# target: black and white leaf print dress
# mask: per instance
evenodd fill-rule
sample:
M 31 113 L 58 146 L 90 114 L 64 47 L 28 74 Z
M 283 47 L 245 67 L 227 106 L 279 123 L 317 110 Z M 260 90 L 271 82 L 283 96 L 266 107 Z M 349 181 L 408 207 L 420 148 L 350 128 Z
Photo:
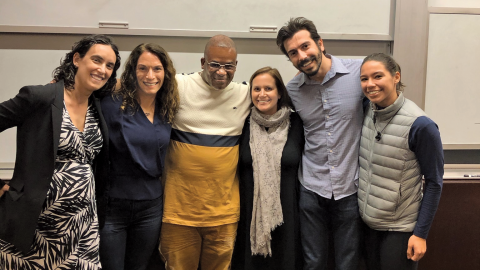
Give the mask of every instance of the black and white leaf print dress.
M 24 255 L 12 245 L 0 239 L 0 269 L 24 270 L 33 269 L 80 269 L 84 270 L 101 269 L 99 258 L 99 241 L 97 212 L 95 198 L 94 178 L 91 164 L 95 156 L 101 149 L 103 141 L 99 127 L 98 116 L 94 106 L 90 105 L 87 111 L 85 127 L 82 133 L 73 125 L 67 110 L 63 108 L 63 119 L 54 172 L 50 186 L 43 209 L 38 221 L 34 242 L 29 253 Z

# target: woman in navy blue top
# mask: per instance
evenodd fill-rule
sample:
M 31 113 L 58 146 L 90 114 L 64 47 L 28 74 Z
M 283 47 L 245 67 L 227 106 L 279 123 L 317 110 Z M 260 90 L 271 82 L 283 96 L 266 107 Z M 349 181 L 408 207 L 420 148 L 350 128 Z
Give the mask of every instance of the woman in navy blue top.
M 100 258 L 103 268 L 107 270 L 138 269 L 145 269 L 152 254 L 156 248 L 160 231 L 163 207 L 163 190 L 161 178 L 167 147 L 169 143 L 172 122 L 179 103 L 178 93 L 173 64 L 166 51 L 157 44 L 141 44 L 134 49 L 128 59 L 120 81 L 120 86 L 114 93 L 103 98 L 101 104 L 109 134 L 109 164 L 99 169 L 101 177 L 108 178 L 107 183 L 99 192 L 100 241 Z

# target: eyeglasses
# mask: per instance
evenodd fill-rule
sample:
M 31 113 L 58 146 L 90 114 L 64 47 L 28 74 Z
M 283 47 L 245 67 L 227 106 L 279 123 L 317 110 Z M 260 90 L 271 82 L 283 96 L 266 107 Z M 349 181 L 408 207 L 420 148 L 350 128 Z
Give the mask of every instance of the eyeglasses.
M 218 69 L 223 68 L 227 71 L 232 71 L 236 69 L 236 65 L 232 64 L 225 64 L 223 65 L 216 62 L 206 62 L 209 67 L 213 70 L 220 70 Z

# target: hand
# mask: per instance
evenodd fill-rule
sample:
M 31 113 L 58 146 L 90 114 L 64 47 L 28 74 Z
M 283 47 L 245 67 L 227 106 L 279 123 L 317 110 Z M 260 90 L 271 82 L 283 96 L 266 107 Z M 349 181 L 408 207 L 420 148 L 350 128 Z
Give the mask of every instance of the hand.
M 421 238 L 414 235 L 412 235 L 409 239 L 408 243 L 407 254 L 407 258 L 412 260 L 414 261 L 418 261 L 423 257 L 426 252 L 427 247 L 426 246 L 426 239 Z
M 9 185 L 5 184 L 0 190 L 0 197 L 2 197 L 5 192 L 9 190 Z

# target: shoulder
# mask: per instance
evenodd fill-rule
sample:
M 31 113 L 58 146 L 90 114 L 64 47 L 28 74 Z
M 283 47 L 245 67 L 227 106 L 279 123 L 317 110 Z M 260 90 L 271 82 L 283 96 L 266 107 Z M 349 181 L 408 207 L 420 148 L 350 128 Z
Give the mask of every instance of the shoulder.
M 405 97 L 404 103 L 402 106 L 402 107 L 398 114 L 404 115 L 410 117 L 417 118 L 421 116 L 426 116 L 426 113 L 412 101 L 406 98 Z
M 418 116 L 412 125 L 411 129 L 414 131 L 426 131 L 429 133 L 437 133 L 438 131 L 438 127 L 434 121 L 428 117 L 426 116 L 420 116 L 419 118 Z
M 57 95 L 63 95 L 63 81 L 55 83 L 43 85 L 35 85 L 25 86 L 20 89 L 18 96 L 29 101 L 30 104 L 44 105 L 48 105 L 54 102 Z
M 107 95 L 101 99 L 101 103 L 102 113 L 106 116 L 114 114 L 121 107 L 123 99 L 120 95 L 116 96 L 112 95 L 114 94 L 110 94 L 108 95 Z
M 304 76 L 306 76 L 302 73 L 299 73 L 286 84 L 286 87 L 288 91 L 294 90 L 298 90 L 300 87 L 300 82 L 304 82 Z
M 298 113 L 296 112 L 291 112 L 290 117 L 291 122 L 300 122 L 302 121 Z
M 189 80 L 197 80 L 199 78 L 201 79 L 200 73 L 198 72 L 194 72 L 190 73 L 180 73 L 175 75 L 175 77 L 177 81 L 178 84 L 179 80 L 181 82 Z
M 303 122 L 300 117 L 298 113 L 296 112 L 292 112 L 290 115 L 290 124 L 291 128 L 297 129 L 301 129 L 303 132 Z
M 249 99 L 250 99 L 249 88 L 249 84 L 246 82 L 245 81 L 240 83 L 241 82 L 236 82 L 232 81 L 227 88 L 228 89 L 233 90 L 233 94 L 238 96 L 239 98 L 242 97 L 246 97 Z M 248 102 L 248 106 L 250 103 L 251 102 Z
M 363 61 L 363 59 L 354 59 L 338 58 L 334 56 L 331 56 L 332 60 L 333 61 L 337 61 L 341 63 L 347 67 L 352 67 L 359 68 L 361 65 Z

